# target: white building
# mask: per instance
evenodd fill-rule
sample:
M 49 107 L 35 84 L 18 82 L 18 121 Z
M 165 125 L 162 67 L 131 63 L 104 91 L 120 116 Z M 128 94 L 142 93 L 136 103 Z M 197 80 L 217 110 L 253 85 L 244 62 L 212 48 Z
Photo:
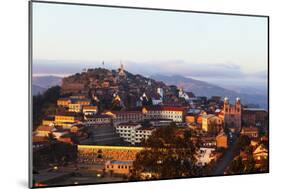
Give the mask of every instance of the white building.
M 157 88 L 157 92 L 161 97 L 163 100 L 164 93 L 163 88 Z
M 107 115 L 112 116 L 114 123 L 120 123 L 135 122 L 142 121 L 144 118 L 144 116 L 141 111 L 107 111 L 103 113 L 103 114 Z
M 170 119 L 174 121 L 175 122 L 182 122 L 184 117 L 184 108 L 180 107 L 176 107 L 158 106 L 155 106 L 151 107 L 144 107 L 142 111 L 143 111 L 143 113 L 146 117 L 146 119 Z
M 143 139 L 147 140 L 152 134 L 156 129 L 151 127 L 147 128 L 138 128 L 135 132 L 135 143 L 140 143 Z
M 201 147 L 198 151 L 196 156 L 197 162 L 195 163 L 199 166 L 205 166 L 205 165 L 210 163 L 210 162 L 216 158 L 214 153 L 213 153 L 215 150 L 215 148 L 205 148 Z
M 182 89 L 184 88 L 180 88 L 178 95 L 180 98 L 184 98 L 186 101 L 190 101 L 195 100 L 197 99 L 193 93 L 191 92 L 186 92 Z
M 86 122 L 84 122 L 86 126 L 104 125 L 108 125 L 111 124 L 112 120 L 112 117 L 108 115 L 86 115 L 85 117 L 84 115 L 85 121 Z
M 157 92 L 155 96 L 152 96 L 152 101 L 153 105 L 158 105 L 163 103 L 163 100 L 164 92 L 162 88 L 157 88 Z
M 148 139 L 149 137 L 155 129 L 151 128 L 142 128 L 141 124 L 137 123 L 122 123 L 115 126 L 116 130 L 120 137 L 124 139 L 124 141 L 131 143 L 133 145 L 134 145 L 141 142 L 144 139 Z

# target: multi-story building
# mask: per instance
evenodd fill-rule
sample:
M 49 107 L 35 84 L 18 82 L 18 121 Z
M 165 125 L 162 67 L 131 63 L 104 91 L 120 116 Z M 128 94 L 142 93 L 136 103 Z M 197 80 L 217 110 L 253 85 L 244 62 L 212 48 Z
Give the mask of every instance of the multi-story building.
M 150 107 L 144 107 L 142 110 L 143 114 L 145 115 L 145 119 L 171 119 L 175 122 L 181 122 L 183 121 L 185 109 L 181 107 L 163 106 L 152 106 Z
M 153 120 L 149 120 L 149 122 L 153 127 L 157 127 L 168 126 L 174 121 L 170 119 L 151 119 Z
M 84 118 L 85 118 L 85 122 L 84 122 L 86 125 L 87 126 L 104 125 L 108 125 L 111 124 L 112 121 L 112 117 L 108 115 L 85 115 Z
M 258 108 L 243 108 L 243 114 L 242 116 L 243 126 L 267 126 L 268 124 L 268 114 L 266 110 Z
M 135 143 L 141 143 L 143 139 L 144 140 L 147 140 L 152 134 L 156 129 L 152 127 L 147 127 L 149 128 L 138 128 L 135 132 Z
M 97 114 L 98 108 L 97 106 L 90 105 L 88 106 L 83 106 L 83 110 L 82 110 L 84 115 L 93 115 Z
M 76 122 L 76 118 L 75 115 L 67 114 L 63 114 L 59 115 L 55 115 L 55 123 L 61 123 L 65 122 L 74 123 Z
M 259 129 L 256 127 L 243 127 L 241 130 L 240 134 L 243 135 L 245 135 L 249 137 L 250 138 L 257 138 L 259 135 Z
M 221 129 L 222 125 L 222 119 L 217 116 L 216 116 L 212 114 L 207 114 L 209 115 L 202 115 L 202 130 L 206 132 L 217 132 Z
M 116 130 L 116 133 L 118 133 L 120 137 L 124 139 L 124 141 L 128 142 L 133 145 L 140 143 L 143 139 L 147 139 L 151 136 L 152 132 L 156 129 L 152 128 L 144 128 L 138 123 L 121 123 L 115 126 Z
M 77 145 L 78 159 L 79 162 L 88 163 L 92 164 L 93 161 L 97 159 L 106 161 L 109 160 L 130 161 L 134 161 L 136 158 L 137 153 L 145 149 L 143 147 L 139 147 L 121 146 L 112 146 L 86 145 Z
M 35 134 L 37 135 L 35 136 L 48 137 L 49 135 L 50 133 L 51 135 L 53 127 L 44 125 L 40 125 L 36 130 Z
M 91 104 L 91 100 L 89 99 L 85 99 L 87 98 L 83 99 L 77 99 L 73 100 L 73 103 L 80 104 L 82 106 L 89 106 Z
M 81 96 L 72 96 L 68 98 L 61 98 L 57 100 L 57 105 L 59 106 L 68 108 L 70 112 L 81 112 L 83 106 L 87 106 L 91 104 L 91 100 L 84 97 L 86 96 L 82 95 L 79 95 Z
M 103 114 L 109 115 L 113 117 L 113 121 L 119 123 L 128 122 L 132 121 L 130 122 L 136 122 L 140 121 L 144 119 L 144 116 L 141 111 L 108 111 Z
M 73 124 L 81 122 L 82 118 L 81 114 L 74 112 L 64 112 L 60 113 L 56 115 L 55 114 L 55 118 L 54 125 L 59 126 L 61 126 L 65 128 L 70 128 L 74 125 Z
M 70 103 L 68 106 L 68 111 L 71 112 L 81 112 L 82 110 L 82 105 L 77 103 Z
M 223 112 L 222 113 L 223 117 L 224 125 L 225 126 L 229 128 L 235 132 L 240 132 L 241 128 L 241 114 L 242 110 L 240 98 L 236 98 L 236 101 L 234 105 L 232 105 L 229 103 L 229 99 L 226 97 L 224 100 Z
M 121 123 L 115 126 L 116 130 L 116 133 L 118 133 L 120 137 L 124 139 L 124 141 L 128 142 L 134 145 L 135 143 L 135 139 L 136 131 L 137 129 L 142 127 L 141 124 L 137 123 Z
M 133 167 L 133 161 L 122 161 L 110 160 L 105 163 L 105 172 L 117 174 L 121 174 L 128 175 L 130 174 Z
M 220 132 L 216 137 L 216 144 L 217 148 L 228 148 L 228 139 L 227 135 L 223 132 Z
M 68 107 L 71 102 L 71 99 L 69 98 L 61 98 L 57 100 L 57 105 L 63 107 Z

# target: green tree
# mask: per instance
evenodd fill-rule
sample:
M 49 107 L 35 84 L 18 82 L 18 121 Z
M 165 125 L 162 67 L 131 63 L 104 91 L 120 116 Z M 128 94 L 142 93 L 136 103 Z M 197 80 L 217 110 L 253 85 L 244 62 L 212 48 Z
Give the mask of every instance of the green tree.
M 56 102 L 58 98 L 59 100 L 60 94 L 60 87 L 58 86 L 54 86 L 45 91 L 41 96 L 41 94 L 34 96 L 33 97 L 33 113 L 32 111 L 33 117 L 33 130 L 34 130 L 40 125 L 42 120 L 46 115 L 50 115 L 50 113 L 54 113 L 55 112 Z
M 242 158 L 239 156 L 238 158 L 233 160 L 230 165 L 228 170 L 229 174 L 239 174 L 243 173 L 244 169 L 244 164 L 243 166 Z
M 246 147 L 249 146 L 251 141 L 249 137 L 244 135 L 240 135 L 242 136 L 239 136 L 236 142 L 235 147 L 235 153 L 239 153 L 241 149 L 242 150 L 245 150 Z
M 255 167 L 255 163 L 256 164 L 254 159 L 252 155 L 248 155 L 248 157 L 244 164 L 245 168 L 244 169 L 244 173 L 253 173 L 257 171 Z
M 183 137 L 176 136 L 176 127 L 170 126 L 169 127 L 161 128 L 155 131 L 149 139 L 144 142 L 145 149 L 137 154 L 136 159 L 133 164 L 132 179 L 140 179 L 140 174 L 143 172 L 151 172 L 154 176 L 154 178 L 171 178 L 193 176 L 197 175 L 197 171 L 195 163 L 196 160 L 194 156 L 196 148 L 190 140 L 190 134 L 187 130 Z
M 266 159 L 262 159 L 260 163 L 260 166 L 258 171 L 261 172 L 268 172 L 269 168 L 269 163 L 268 158 L 264 158 Z

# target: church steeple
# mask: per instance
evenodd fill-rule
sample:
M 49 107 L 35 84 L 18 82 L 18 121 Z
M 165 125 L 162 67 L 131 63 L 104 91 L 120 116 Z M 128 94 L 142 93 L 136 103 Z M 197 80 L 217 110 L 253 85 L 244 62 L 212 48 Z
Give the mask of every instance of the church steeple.
M 120 66 L 118 75 L 121 76 L 126 76 L 124 68 L 124 66 L 120 60 Z

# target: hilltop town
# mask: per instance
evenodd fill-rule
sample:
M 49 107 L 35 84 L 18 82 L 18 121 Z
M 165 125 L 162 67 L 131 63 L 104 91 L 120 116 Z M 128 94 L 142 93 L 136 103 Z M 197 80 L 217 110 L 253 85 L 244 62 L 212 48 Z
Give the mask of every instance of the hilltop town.
M 81 178 L 87 178 L 82 183 L 108 182 L 113 181 L 168 178 L 176 176 L 159 171 L 169 167 L 168 160 L 184 168 L 177 177 L 200 176 L 263 172 L 268 172 L 268 113 L 265 109 L 247 107 L 239 97 L 231 100 L 227 97 L 215 96 L 208 98 L 204 96 L 195 96 L 193 92 L 139 75 L 135 75 L 125 70 L 123 64 L 116 70 L 110 70 L 102 68 L 86 69 L 79 73 L 63 78 L 61 86 L 44 92 L 52 96 L 52 101 L 44 100 L 44 95 L 33 98 L 36 105 L 33 110 L 40 114 L 33 124 L 33 151 L 35 176 L 33 181 L 38 185 L 52 185 L 53 181 L 74 184 Z M 159 153 L 160 159 L 151 159 L 152 164 L 144 163 L 142 155 L 148 158 L 152 150 L 154 154 Z M 164 156 L 158 149 L 173 150 Z M 186 151 L 182 152 L 174 149 L 182 149 L 183 145 Z M 44 105 L 38 107 L 39 99 Z M 64 178 L 72 178 L 66 182 Z

